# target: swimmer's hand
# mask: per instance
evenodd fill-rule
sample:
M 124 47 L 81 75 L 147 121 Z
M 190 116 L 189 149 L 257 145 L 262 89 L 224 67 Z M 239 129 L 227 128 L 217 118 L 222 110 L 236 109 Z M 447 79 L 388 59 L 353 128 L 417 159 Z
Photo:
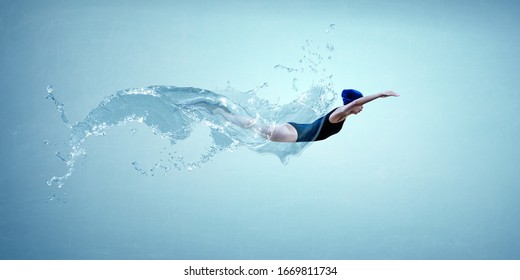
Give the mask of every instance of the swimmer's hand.
M 392 91 L 385 91 L 387 92 L 380 93 L 380 97 L 382 98 L 391 97 L 389 96 L 399 97 L 400 95 Z

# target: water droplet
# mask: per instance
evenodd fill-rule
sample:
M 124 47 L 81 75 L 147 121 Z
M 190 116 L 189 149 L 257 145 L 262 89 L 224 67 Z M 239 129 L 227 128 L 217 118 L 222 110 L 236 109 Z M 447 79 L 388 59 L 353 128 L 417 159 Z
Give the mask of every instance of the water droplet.
M 131 129 L 130 133 L 133 135 L 137 132 L 137 129 Z
M 53 86 L 50 84 L 46 86 L 48 87 L 46 88 L 48 93 L 52 93 L 53 90 Z
M 298 79 L 296 78 L 294 78 L 292 82 L 292 88 L 294 91 L 298 91 L 297 83 Z
M 44 140 L 43 142 L 46 146 L 47 144 L 48 146 L 49 142 L 48 140 Z
M 282 65 L 279 64 L 273 67 L 276 69 L 281 69 L 285 70 L 290 73 L 290 72 L 299 71 L 296 69 L 292 68 Z M 265 83 L 263 84 L 267 86 L 267 83 Z
M 59 158 L 64 162 L 67 162 L 67 160 L 63 157 L 59 151 L 57 151 L 56 153 L 55 151 L 55 155 Z
M 336 27 L 336 25 L 334 24 L 330 24 L 326 30 L 324 31 L 327 33 L 329 33 L 333 31 Z

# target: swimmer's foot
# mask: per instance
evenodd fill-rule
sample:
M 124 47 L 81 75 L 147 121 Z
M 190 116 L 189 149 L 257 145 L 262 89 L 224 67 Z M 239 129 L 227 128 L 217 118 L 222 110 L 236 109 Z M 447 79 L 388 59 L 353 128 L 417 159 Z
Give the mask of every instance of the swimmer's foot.
M 230 112 L 229 110 L 225 110 L 220 107 L 218 107 L 209 112 L 215 115 L 218 114 L 222 115 L 227 114 L 231 113 Z
M 212 102 L 208 101 L 204 100 L 206 101 L 202 101 L 192 104 L 195 106 L 201 107 L 202 108 L 208 111 L 209 113 L 214 114 L 222 114 L 223 112 L 227 113 L 231 113 L 231 111 L 226 107 L 220 103 L 218 102 Z

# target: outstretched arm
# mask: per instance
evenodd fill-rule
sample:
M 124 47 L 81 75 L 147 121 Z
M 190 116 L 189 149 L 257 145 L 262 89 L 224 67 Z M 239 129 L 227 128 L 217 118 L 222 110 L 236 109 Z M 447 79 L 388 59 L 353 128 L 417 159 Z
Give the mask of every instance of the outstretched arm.
M 385 98 L 391 96 L 398 97 L 400 95 L 392 91 L 387 91 L 385 92 L 371 95 L 359 98 L 352 102 L 348 104 L 338 108 L 328 119 L 332 122 L 338 122 L 342 121 L 351 114 L 356 114 L 361 112 L 363 105 L 376 99 L 381 98 Z
M 391 96 L 399 97 L 398 96 L 400 95 L 392 91 L 386 91 L 386 92 L 375 94 L 359 98 L 351 103 L 346 105 L 347 106 L 361 106 L 378 98 L 385 98 Z

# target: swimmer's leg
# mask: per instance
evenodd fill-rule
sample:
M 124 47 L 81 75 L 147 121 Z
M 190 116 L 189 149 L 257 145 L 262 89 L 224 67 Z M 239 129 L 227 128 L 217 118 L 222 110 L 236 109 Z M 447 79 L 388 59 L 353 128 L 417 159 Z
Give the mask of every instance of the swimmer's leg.
M 274 142 L 296 142 L 297 140 L 298 135 L 296 130 L 293 126 L 288 123 L 284 123 L 286 124 L 276 125 L 272 127 L 272 131 L 269 138 L 268 139 Z
M 252 118 L 246 116 L 238 115 L 233 114 L 228 111 L 223 110 L 222 108 L 218 107 L 211 111 L 211 113 L 216 114 L 218 114 L 222 116 L 228 121 L 242 128 L 251 128 L 256 124 L 256 120 Z
M 287 123 L 280 125 L 270 125 L 259 123 L 258 124 L 258 120 L 247 116 L 237 115 L 224 111 L 222 108 L 218 108 L 214 110 L 213 109 L 212 113 L 221 115 L 228 121 L 242 128 L 248 129 L 252 129 L 258 134 L 268 140 L 275 142 L 296 142 L 297 136 L 297 132 L 294 127 Z

